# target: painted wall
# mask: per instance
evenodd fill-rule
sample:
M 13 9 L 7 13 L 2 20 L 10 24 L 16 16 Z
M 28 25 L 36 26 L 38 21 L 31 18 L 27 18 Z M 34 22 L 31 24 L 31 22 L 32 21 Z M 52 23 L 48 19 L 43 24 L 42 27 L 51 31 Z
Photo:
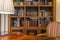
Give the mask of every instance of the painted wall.
M 56 21 L 59 22 L 60 22 L 60 0 L 56 0 Z

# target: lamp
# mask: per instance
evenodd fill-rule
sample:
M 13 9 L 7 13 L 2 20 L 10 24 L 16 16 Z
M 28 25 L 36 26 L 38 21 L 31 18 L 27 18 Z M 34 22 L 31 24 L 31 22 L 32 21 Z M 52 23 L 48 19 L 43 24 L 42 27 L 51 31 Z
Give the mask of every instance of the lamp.
M 9 33 L 7 32 L 8 30 L 8 14 L 14 14 L 14 9 L 13 0 L 0 0 L 0 8 L 1 20 L 1 31 L 0 35 L 5 35 Z

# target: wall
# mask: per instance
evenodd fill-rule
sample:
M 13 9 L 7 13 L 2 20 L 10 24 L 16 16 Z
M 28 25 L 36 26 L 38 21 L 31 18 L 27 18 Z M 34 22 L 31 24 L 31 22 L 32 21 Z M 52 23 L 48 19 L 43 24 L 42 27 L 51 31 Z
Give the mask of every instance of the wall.
M 60 22 L 60 0 L 56 0 L 56 21 L 59 22 Z

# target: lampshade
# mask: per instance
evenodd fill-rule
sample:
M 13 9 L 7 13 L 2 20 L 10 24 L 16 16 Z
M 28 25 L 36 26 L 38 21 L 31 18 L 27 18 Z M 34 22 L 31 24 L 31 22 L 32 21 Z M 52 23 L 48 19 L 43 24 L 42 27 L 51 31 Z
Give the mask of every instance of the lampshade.
M 14 14 L 14 9 L 13 0 L 0 0 L 0 14 Z

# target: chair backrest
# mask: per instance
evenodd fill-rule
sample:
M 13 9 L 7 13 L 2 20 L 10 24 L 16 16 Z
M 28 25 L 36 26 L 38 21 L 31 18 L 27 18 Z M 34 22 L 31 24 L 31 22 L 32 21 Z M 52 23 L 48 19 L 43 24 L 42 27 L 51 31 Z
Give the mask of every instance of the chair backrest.
M 49 23 L 47 27 L 47 31 L 48 37 L 60 37 L 60 24 L 56 22 L 53 22 Z

